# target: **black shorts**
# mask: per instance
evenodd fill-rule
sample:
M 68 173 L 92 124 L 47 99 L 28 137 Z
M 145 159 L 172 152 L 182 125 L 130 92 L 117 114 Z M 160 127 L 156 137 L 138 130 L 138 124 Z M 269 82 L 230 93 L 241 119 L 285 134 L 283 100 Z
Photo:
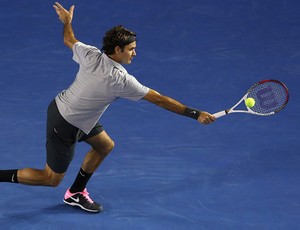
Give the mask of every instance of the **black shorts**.
M 47 118 L 47 139 L 46 143 L 47 155 L 47 164 L 54 172 L 58 173 L 62 173 L 66 172 L 69 165 L 73 158 L 76 144 L 78 142 L 84 141 L 91 137 L 101 133 L 103 129 L 102 125 L 98 122 L 94 127 L 89 134 L 86 134 L 82 131 L 76 127 L 67 122 L 61 115 L 58 110 L 55 100 L 54 100 L 48 105 Z

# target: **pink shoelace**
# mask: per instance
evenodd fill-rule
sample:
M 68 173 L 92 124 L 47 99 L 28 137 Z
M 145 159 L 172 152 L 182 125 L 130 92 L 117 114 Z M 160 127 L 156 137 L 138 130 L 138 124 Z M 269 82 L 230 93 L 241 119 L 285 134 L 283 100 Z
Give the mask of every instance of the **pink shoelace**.
M 68 189 L 64 197 L 66 199 L 67 199 L 72 196 L 79 193 L 80 194 L 81 194 L 91 203 L 93 203 L 93 201 L 89 196 L 89 192 L 88 194 L 87 189 L 85 189 L 81 192 L 73 193 L 71 193 L 69 189 Z

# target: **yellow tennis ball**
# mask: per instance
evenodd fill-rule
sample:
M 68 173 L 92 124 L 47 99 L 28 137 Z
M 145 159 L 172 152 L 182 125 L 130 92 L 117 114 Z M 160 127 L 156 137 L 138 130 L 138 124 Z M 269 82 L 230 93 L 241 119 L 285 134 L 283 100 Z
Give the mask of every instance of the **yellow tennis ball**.
M 255 104 L 255 100 L 252 98 L 250 97 L 245 100 L 245 105 L 250 108 L 252 108 Z

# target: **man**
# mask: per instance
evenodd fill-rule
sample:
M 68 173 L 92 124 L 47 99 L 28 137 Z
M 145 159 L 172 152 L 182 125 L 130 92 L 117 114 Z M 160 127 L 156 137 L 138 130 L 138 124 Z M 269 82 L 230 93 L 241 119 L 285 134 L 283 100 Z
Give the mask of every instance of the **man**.
M 173 112 L 193 118 L 204 124 L 212 123 L 215 119 L 212 115 L 206 112 L 190 108 L 171 98 L 160 94 L 156 91 L 140 84 L 132 75 L 128 74 L 121 64 L 130 64 L 136 55 L 136 35 L 122 26 L 117 26 L 108 31 L 103 39 L 103 53 L 95 47 L 83 44 L 75 38 L 71 24 L 73 16 L 74 6 L 68 11 L 56 2 L 54 8 L 64 26 L 64 44 L 73 51 L 73 58 L 80 66 L 75 80 L 68 89 L 58 94 L 48 107 L 47 116 L 47 159 L 45 168 L 41 170 L 29 168 L 8 170 L 0 170 L 0 181 L 43 186 L 58 186 L 63 178 L 73 157 L 76 142 L 84 141 L 92 147 L 86 155 L 79 172 L 73 184 L 67 191 L 64 197 L 64 202 L 69 205 L 79 207 L 88 212 L 102 212 L 102 206 L 91 199 L 86 189 L 89 179 L 114 146 L 114 142 L 103 129 L 102 125 L 98 121 L 101 116 L 112 102 L 121 97 L 133 100 L 143 99 Z

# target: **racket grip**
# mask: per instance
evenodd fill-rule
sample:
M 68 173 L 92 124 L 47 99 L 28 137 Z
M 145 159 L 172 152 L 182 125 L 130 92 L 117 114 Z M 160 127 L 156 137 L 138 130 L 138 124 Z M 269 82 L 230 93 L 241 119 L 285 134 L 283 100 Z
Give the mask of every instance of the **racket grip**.
M 213 114 L 214 117 L 215 115 L 215 118 L 218 118 L 223 116 L 227 114 L 225 110 L 218 112 Z

